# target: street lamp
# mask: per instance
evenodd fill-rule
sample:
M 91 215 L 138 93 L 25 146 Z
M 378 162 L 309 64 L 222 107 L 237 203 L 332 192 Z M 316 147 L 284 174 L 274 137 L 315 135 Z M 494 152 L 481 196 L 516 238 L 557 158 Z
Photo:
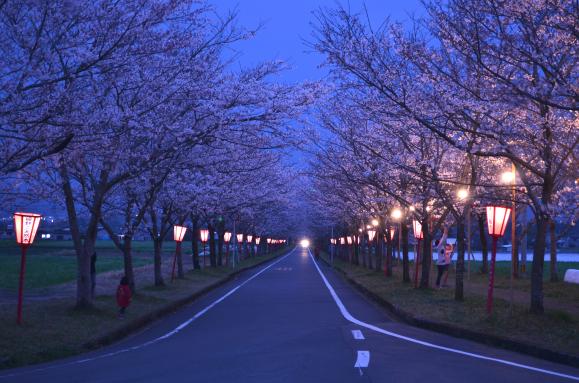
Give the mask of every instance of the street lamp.
M 177 260 L 181 258 L 181 245 L 185 235 L 187 228 L 183 226 L 178 225 L 174 225 L 174 240 L 176 243 L 176 248 L 172 270 L 172 275 L 171 280 L 173 283 L 175 276 L 175 271 Z M 181 267 L 180 271 L 181 273 L 182 269 Z
M 469 193 L 467 189 L 459 189 L 457 192 L 457 196 L 459 199 L 460 200 L 464 200 L 469 197 Z
M 372 242 L 376 234 L 376 230 L 371 229 L 369 230 L 368 231 L 368 236 L 369 242 Z
M 398 220 L 402 217 L 402 211 L 399 209 L 397 208 L 392 211 L 391 216 L 393 219 Z
M 511 208 L 498 206 L 486 206 L 487 221 L 489 234 L 492 238 L 492 253 L 488 292 L 487 297 L 487 313 L 492 314 L 494 281 L 496 254 L 498 238 L 503 236 L 505 231 L 508 220 L 511 212 Z
M 206 251 L 206 244 L 209 238 L 209 230 L 207 229 L 201 229 L 200 231 L 200 235 L 203 246 L 203 253 L 204 259 L 203 264 L 205 268 L 206 265 L 206 260 L 207 256 Z
M 516 273 L 517 275 L 518 267 L 518 256 L 516 253 L 516 245 L 515 247 L 516 239 L 516 190 L 515 186 L 516 182 L 516 168 L 513 162 L 511 166 L 511 171 L 507 171 L 502 173 L 501 177 L 503 184 L 511 185 L 512 205 L 512 210 L 511 243 L 511 273 L 513 277 Z
M 419 220 L 413 220 L 413 230 L 414 236 L 417 241 L 417 245 L 415 255 L 415 288 L 418 287 L 418 267 L 420 256 L 420 244 L 423 237 L 422 226 Z
M 230 265 L 229 264 L 229 259 L 230 243 L 232 235 L 232 233 L 230 232 L 225 232 L 224 235 L 224 241 L 226 244 L 226 266 Z
M 372 223 L 372 226 L 377 227 L 379 225 L 379 221 L 377 219 L 373 219 L 371 223 Z
M 26 259 L 26 252 L 28 247 L 32 245 L 41 219 L 41 214 L 27 213 L 18 212 L 14 214 L 14 226 L 17 244 L 21 247 L 21 263 L 19 279 L 19 286 L 17 310 L 17 324 L 22 325 L 22 306 L 24 282 Z

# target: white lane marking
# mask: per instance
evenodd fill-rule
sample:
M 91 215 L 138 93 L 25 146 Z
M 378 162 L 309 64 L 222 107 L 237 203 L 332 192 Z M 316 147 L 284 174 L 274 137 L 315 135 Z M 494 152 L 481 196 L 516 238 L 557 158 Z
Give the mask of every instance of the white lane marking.
M 357 351 L 357 358 L 354 367 L 361 368 L 367 368 L 370 362 L 370 351 Z
M 364 340 L 365 338 L 361 330 L 353 330 L 351 331 L 354 338 L 354 339 L 359 340 Z
M 18 376 L 30 373 L 38 372 L 56 368 L 85 363 L 88 362 L 113 356 L 127 352 L 137 350 L 153 344 L 170 337 L 174 335 L 189 325 L 189 324 L 203 315 L 208 311 L 231 295 L 243 286 L 283 260 L 293 253 L 296 248 L 294 248 L 286 255 L 256 273 L 243 282 L 233 288 L 190 318 L 178 325 L 177 327 L 165 334 L 152 340 L 146 342 L 142 344 L 92 357 L 55 365 L 4 375 L 0 375 L 0 379 L 10 377 Z
M 563 378 L 579 381 L 579 376 L 575 376 L 561 373 L 554 371 L 531 366 L 493 357 L 490 357 L 474 353 L 468 352 L 423 341 L 389 331 L 383 329 L 379 327 L 364 322 L 357 319 L 350 314 L 317 264 L 309 249 L 308 251 L 310 256 L 316 268 L 343 316 L 347 320 L 359 326 L 393 337 L 428 347 L 442 350 L 467 356 L 479 359 L 491 361 L 498 363 L 529 370 Z

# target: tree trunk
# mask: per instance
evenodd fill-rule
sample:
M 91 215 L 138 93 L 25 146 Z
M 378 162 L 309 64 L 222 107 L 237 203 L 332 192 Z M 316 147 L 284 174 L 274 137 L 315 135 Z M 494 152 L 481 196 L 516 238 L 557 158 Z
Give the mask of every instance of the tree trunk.
M 401 223 L 402 248 L 403 256 L 403 283 L 411 283 L 410 277 L 409 262 L 409 231 L 408 227 L 405 223 Z
M 134 277 L 134 273 L 132 261 L 132 234 L 125 234 L 123 238 L 123 248 L 124 274 L 128 281 L 129 287 L 134 294 L 136 289 Z
M 198 222 L 197 218 L 191 215 L 192 227 L 192 252 L 193 270 L 200 270 L 201 268 L 199 260 L 200 256 L 199 255 L 199 248 L 198 244 L 199 240 L 199 231 Z
M 550 231 L 550 282 L 559 282 L 559 276 L 557 270 L 557 247 L 556 226 L 555 221 L 551 219 L 549 227 Z
M 549 219 L 541 216 L 539 212 L 537 220 L 537 231 L 533 254 L 532 270 L 531 275 L 531 299 L 530 312 L 536 314 L 541 314 L 544 312 L 543 301 L 543 275 L 544 259 L 546 239 L 547 227 L 549 223 Z
M 65 198 L 65 204 L 72 238 L 74 244 L 77 261 L 77 286 L 76 303 L 75 308 L 80 309 L 89 308 L 93 307 L 92 285 L 90 270 L 90 258 L 94 251 L 94 242 L 90 245 L 85 238 L 84 244 L 81 237 L 71 184 L 66 165 L 62 163 L 59 169 L 62 182 L 63 193 Z
M 489 269 L 488 268 L 488 246 L 486 234 L 485 222 L 485 218 L 484 214 L 477 214 L 477 218 L 479 233 L 480 240 L 481 244 L 482 260 L 482 266 L 480 272 L 483 274 L 487 274 Z
M 429 281 L 431 261 L 432 256 L 431 253 L 431 240 L 429 222 L 429 218 L 428 217 L 423 220 L 422 226 L 422 230 L 424 238 L 422 241 L 423 248 L 422 249 L 422 267 L 421 278 L 419 287 L 422 289 L 426 289 L 429 288 Z
M 224 265 L 223 264 L 223 256 L 224 234 L 224 222 L 222 218 L 219 222 L 217 229 L 218 236 L 217 247 L 217 264 L 220 266 Z
M 353 246 L 354 253 L 353 262 L 354 265 L 360 265 L 360 254 L 359 247 L 357 243 L 357 237 L 355 236 L 353 236 L 353 245 L 351 246 L 349 246 L 349 251 L 352 251 L 352 246 Z
M 393 269 L 392 270 L 393 262 L 393 242 L 390 236 L 389 231 L 386 235 L 386 273 L 385 273 L 387 277 L 391 277 Z
M 215 267 L 217 266 L 216 257 L 216 251 L 215 244 L 216 246 L 214 234 L 214 229 L 213 225 L 210 223 L 208 224 L 209 236 L 209 243 L 210 259 L 210 263 L 211 267 Z
M 163 241 L 160 237 L 153 239 L 154 245 L 154 286 L 163 286 L 165 285 L 162 273 L 162 245 Z
M 382 267 L 383 245 L 383 234 L 382 234 L 380 229 L 377 229 L 376 236 L 376 259 L 375 270 L 377 271 L 381 271 Z
M 463 301 L 464 297 L 464 285 L 465 255 L 465 236 L 464 215 L 458 219 L 457 232 L 457 260 L 456 267 L 455 290 L 455 301 Z M 466 214 L 470 214 L 467 206 L 466 210 Z

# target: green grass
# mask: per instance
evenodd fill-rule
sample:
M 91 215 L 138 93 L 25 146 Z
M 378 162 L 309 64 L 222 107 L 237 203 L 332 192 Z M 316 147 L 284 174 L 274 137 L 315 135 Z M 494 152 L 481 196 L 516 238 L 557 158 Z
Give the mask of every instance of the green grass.
M 39 288 L 51 286 L 76 280 L 76 273 L 77 263 L 75 257 L 52 255 L 31 254 L 27 256 L 26 264 L 25 283 L 27 288 Z M 17 289 L 20 269 L 20 256 L 4 256 L 0 258 L 0 288 Z M 98 256 L 96 266 L 97 273 L 105 272 L 115 270 L 119 270 L 123 268 L 123 258 L 120 255 L 116 256 Z M 134 267 L 142 266 L 153 262 L 152 258 L 134 257 L 133 262 Z
M 527 311 L 528 303 L 515 304 L 512 314 L 509 309 L 509 303 L 501 299 L 495 299 L 493 316 L 489 317 L 486 313 L 485 305 L 486 299 L 485 295 L 467 294 L 463 302 L 454 301 L 454 289 L 415 289 L 412 284 L 402 284 L 399 269 L 393 278 L 385 278 L 382 272 L 377 272 L 358 266 L 354 266 L 340 260 L 335 260 L 334 265 L 352 279 L 356 281 L 402 310 L 414 316 L 467 329 L 508 338 L 563 352 L 579 355 L 579 318 L 563 309 L 548 310 L 543 316 L 532 315 Z M 579 289 L 566 302 L 571 305 L 579 299 Z M 452 275 L 449 279 L 450 284 L 455 283 Z
M 40 254 L 67 255 L 74 256 L 75 253 L 72 241 L 38 240 L 28 249 L 28 254 Z M 0 240 L 0 257 L 6 255 L 20 255 L 20 249 L 17 245 L 14 240 Z M 98 240 L 95 247 L 97 254 L 106 253 L 121 253 L 111 240 Z M 134 253 L 153 253 L 153 241 L 132 241 L 132 248 Z M 165 241 L 163 245 L 163 250 L 171 252 L 175 250 L 175 241 Z M 183 244 L 183 252 L 190 252 L 191 248 L 190 244 Z
M 11 368 L 29 364 L 44 362 L 77 354 L 87 351 L 86 344 L 124 326 L 129 322 L 161 308 L 173 301 L 187 297 L 228 276 L 234 271 L 227 267 L 219 267 L 187 272 L 184 279 L 177 280 L 162 287 L 143 286 L 134 297 L 124 319 L 118 319 L 114 295 L 104 295 L 97 298 L 93 309 L 80 311 L 73 309 L 74 299 L 57 299 L 49 301 L 26 302 L 23 309 L 24 317 L 24 326 L 15 325 L 15 307 L 11 305 L 0 305 L 0 327 L 2 331 L 0 338 L 0 368 Z M 256 257 L 241 261 L 239 268 L 245 268 L 275 257 L 286 250 L 281 250 L 266 256 Z

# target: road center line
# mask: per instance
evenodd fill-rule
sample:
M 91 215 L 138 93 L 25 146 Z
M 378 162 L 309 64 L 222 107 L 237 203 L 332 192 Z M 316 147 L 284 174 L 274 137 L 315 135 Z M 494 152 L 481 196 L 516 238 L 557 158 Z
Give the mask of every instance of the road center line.
M 358 329 L 351 331 L 354 338 L 354 339 L 359 340 L 364 340 L 365 338 L 361 330 L 356 330 Z
M 425 346 L 475 358 L 494 362 L 546 374 L 569 379 L 579 381 L 579 376 L 570 375 L 514 362 L 498 358 L 486 356 L 439 345 L 432 343 L 416 339 L 386 330 L 359 320 L 354 317 L 350 314 L 337 294 L 321 270 L 308 248 L 309 255 L 322 279 L 339 309 L 343 317 L 350 322 L 382 334 Z
M 357 351 L 357 358 L 354 367 L 357 368 L 367 368 L 370 362 L 370 351 Z
M 103 354 L 88 358 L 81 359 L 65 363 L 19 372 L 4 375 L 0 375 L 0 379 L 22 375 L 35 372 L 45 371 L 51 369 L 84 363 L 113 356 L 127 352 L 137 350 L 153 344 L 170 337 L 176 334 L 208 311 L 231 295 L 243 286 L 283 260 L 293 253 L 296 248 L 294 248 L 287 254 L 264 268 L 233 288 L 188 319 L 180 324 L 172 330 L 163 335 L 139 345 Z

